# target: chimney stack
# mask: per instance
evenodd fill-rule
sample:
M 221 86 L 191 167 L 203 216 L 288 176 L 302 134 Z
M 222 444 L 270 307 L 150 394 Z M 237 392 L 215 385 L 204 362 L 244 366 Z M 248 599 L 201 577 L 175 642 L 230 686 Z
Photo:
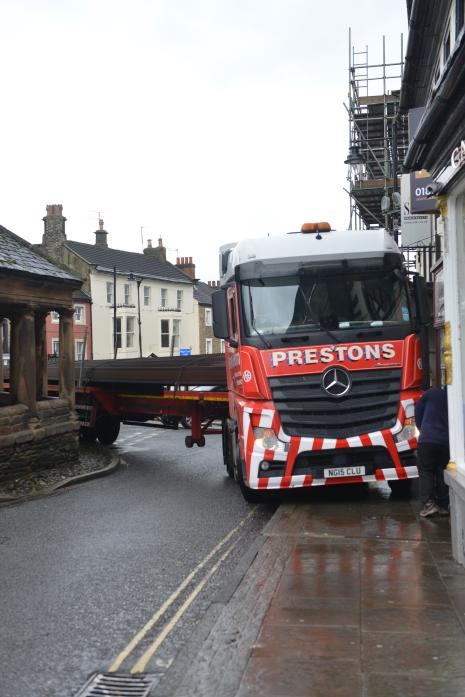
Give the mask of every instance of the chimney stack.
M 166 249 L 163 245 L 163 243 L 161 236 L 158 240 L 158 247 L 154 248 L 152 245 L 152 240 L 150 239 L 147 240 L 147 247 L 143 249 L 143 254 L 154 257 L 162 261 L 166 262 Z
M 42 249 L 51 258 L 61 263 L 63 262 L 63 246 L 66 241 L 65 225 L 66 219 L 63 215 L 63 206 L 60 204 L 52 204 L 46 206 L 47 215 L 43 218 L 44 224 L 44 231 L 42 241 Z
M 95 231 L 95 246 L 103 247 L 108 248 L 107 238 L 108 232 L 104 228 L 104 222 L 102 218 L 99 218 L 99 229 Z
M 191 278 L 194 280 L 195 278 L 195 265 L 192 260 L 192 257 L 178 257 L 176 263 L 176 267 L 178 268 Z

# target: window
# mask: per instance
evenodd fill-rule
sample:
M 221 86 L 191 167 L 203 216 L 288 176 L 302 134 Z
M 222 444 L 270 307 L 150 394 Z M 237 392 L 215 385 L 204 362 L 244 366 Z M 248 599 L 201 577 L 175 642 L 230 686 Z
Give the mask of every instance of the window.
M 206 341 L 206 347 L 205 345 L 206 350 L 206 354 L 212 354 L 213 352 L 213 341 L 211 338 L 207 338 Z
M 131 302 L 131 286 L 128 284 L 124 284 L 124 304 L 128 306 Z
M 148 306 L 150 305 L 151 295 L 151 290 L 150 286 L 144 286 L 143 289 L 143 298 L 144 306 Z
M 57 339 L 53 339 L 52 342 L 52 354 L 56 356 L 60 355 L 59 354 L 59 340 Z
M 220 342 L 220 351 L 221 353 L 225 353 L 225 343 L 224 339 L 221 339 Z
M 134 335 L 135 317 L 131 316 L 126 316 L 126 347 L 131 349 L 134 345 Z
M 106 302 L 109 304 L 113 304 L 114 297 L 113 294 L 114 292 L 113 287 L 113 283 L 111 282 L 106 282 Z
M 85 307 L 82 305 L 75 305 L 74 308 L 74 322 L 77 324 L 84 324 L 85 322 Z
M 168 292 L 166 288 L 161 288 L 160 293 L 160 307 L 165 308 L 167 307 L 167 296 Z
M 180 328 L 181 320 L 177 319 L 173 319 L 173 348 L 179 348 L 180 342 Z
M 84 347 L 85 345 L 83 340 L 76 340 L 75 345 L 75 359 L 79 361 L 85 358 L 84 353 Z
M 120 317 L 116 317 L 116 348 L 118 349 L 122 347 L 122 343 L 121 330 L 122 321 Z
M 59 318 L 59 314 L 57 311 L 53 311 L 49 314 L 51 314 L 51 319 L 52 323 L 59 323 L 60 317 Z
M 164 348 L 169 348 L 169 320 L 161 320 L 161 347 Z
M 183 290 L 177 290 L 177 308 L 178 310 L 182 310 L 183 300 Z
M 206 308 L 205 311 L 205 325 L 208 326 L 212 326 L 212 309 L 210 308 Z

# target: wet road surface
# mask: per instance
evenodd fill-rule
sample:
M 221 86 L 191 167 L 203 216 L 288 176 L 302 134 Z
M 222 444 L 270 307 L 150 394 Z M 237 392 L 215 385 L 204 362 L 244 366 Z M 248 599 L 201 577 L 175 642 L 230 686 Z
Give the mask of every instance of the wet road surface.
M 306 510 L 305 517 L 280 521 L 289 551 L 302 530 L 312 555 L 304 549 L 291 561 L 300 576 L 284 576 L 279 596 L 287 601 L 273 604 L 273 613 L 263 631 L 281 636 L 280 652 L 292 636 L 282 625 L 292 621 L 293 609 L 304 610 L 304 626 L 317 622 L 324 606 L 337 624 L 350 628 L 354 612 L 360 617 L 360 588 L 355 588 L 363 572 L 367 628 L 380 623 L 375 600 L 395 591 L 402 601 L 402 592 L 412 605 L 411 574 L 422 573 L 400 554 L 395 566 L 397 575 L 389 586 L 390 542 L 422 545 L 424 532 L 418 532 L 416 486 L 411 500 L 391 498 L 387 485 L 318 488 L 304 492 L 288 492 L 268 505 L 252 506 L 243 501 L 237 486 L 225 476 L 219 435 L 208 437 L 206 448 L 184 449 L 185 432 L 126 425 L 113 449 L 128 463 L 114 475 L 70 488 L 52 497 L 0 509 L 2 586 L 0 638 L 1 656 L 0 697 L 55 697 L 75 694 L 93 672 L 144 670 L 158 673 L 160 684 L 195 633 L 218 590 L 231 578 L 244 553 L 257 538 L 281 501 L 298 512 Z M 379 548 L 362 560 L 358 546 L 362 538 L 368 548 L 379 540 Z M 356 562 L 360 566 L 356 582 L 348 573 Z M 299 606 L 302 581 L 305 585 L 305 608 Z M 342 595 L 359 596 L 358 603 L 341 601 Z M 332 548 L 312 548 L 325 542 L 331 537 Z M 443 537 L 437 539 L 438 552 L 445 543 Z M 429 535 L 434 539 L 434 524 Z
M 0 509 L 1 572 L 0 649 L 1 654 L 0 697 L 53 697 L 74 695 L 93 671 L 107 671 L 138 633 L 193 571 L 197 572 L 192 584 L 198 583 L 226 551 L 233 548 L 186 610 L 151 660 L 160 670 L 164 670 L 195 627 L 212 597 L 275 510 L 275 505 L 252 507 L 245 502 L 235 484 L 225 474 L 220 449 L 220 436 L 208 436 L 206 448 L 187 450 L 184 446 L 186 431 L 124 426 L 114 449 L 128 464 L 109 477 L 76 485 L 53 496 Z M 156 624 L 120 663 L 120 670 L 128 672 L 187 598 L 193 586 L 184 588 Z M 200 563 L 227 537 L 225 544 L 199 569 Z

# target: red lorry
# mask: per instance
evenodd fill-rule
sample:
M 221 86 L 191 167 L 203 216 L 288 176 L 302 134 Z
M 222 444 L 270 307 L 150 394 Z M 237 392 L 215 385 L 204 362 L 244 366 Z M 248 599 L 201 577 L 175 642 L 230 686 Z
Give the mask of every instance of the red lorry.
M 213 295 L 214 335 L 226 341 L 226 366 L 229 401 L 229 414 L 223 439 L 224 458 L 229 474 L 237 480 L 247 501 L 261 500 L 267 491 L 321 485 L 386 480 L 392 490 L 405 490 L 418 474 L 415 460 L 416 432 L 413 406 L 421 394 L 424 380 L 421 333 L 429 318 L 424 280 L 416 275 L 410 285 L 399 248 L 386 230 L 335 231 L 326 223 L 304 225 L 301 231 L 282 236 L 247 240 L 220 248 L 221 289 Z

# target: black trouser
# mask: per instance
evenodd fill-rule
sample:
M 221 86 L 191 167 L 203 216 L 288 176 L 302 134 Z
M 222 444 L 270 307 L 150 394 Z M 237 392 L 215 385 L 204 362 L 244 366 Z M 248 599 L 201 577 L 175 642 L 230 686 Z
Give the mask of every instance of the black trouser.
M 433 500 L 440 507 L 446 508 L 449 504 L 449 491 L 444 479 L 444 471 L 449 461 L 449 446 L 432 443 L 419 443 L 417 453 L 417 463 L 419 472 L 420 486 L 420 498 L 423 504 Z

